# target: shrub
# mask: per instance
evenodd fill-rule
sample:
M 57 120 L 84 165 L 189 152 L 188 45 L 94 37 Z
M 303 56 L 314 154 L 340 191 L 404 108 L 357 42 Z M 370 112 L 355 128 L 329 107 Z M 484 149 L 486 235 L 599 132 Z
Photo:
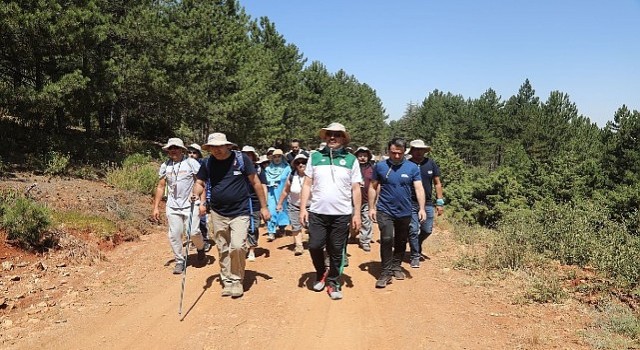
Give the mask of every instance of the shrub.
M 48 208 L 23 196 L 17 195 L 14 193 L 9 195 L 10 199 L 4 198 L 0 206 L 1 220 L 2 227 L 6 230 L 8 239 L 17 241 L 21 244 L 29 246 L 37 246 L 40 242 L 43 234 L 49 227 L 51 222 Z
M 129 156 L 125 159 L 121 168 L 113 168 L 108 171 L 106 179 L 108 183 L 118 188 L 135 191 L 146 194 L 153 194 L 155 190 L 158 179 L 157 173 L 158 169 L 157 163 L 153 162 L 150 156 L 142 154 L 134 154 Z
M 115 223 L 105 218 L 95 215 L 85 214 L 73 211 L 68 211 L 64 212 L 53 212 L 53 218 L 56 225 L 63 225 L 66 227 L 74 230 L 90 232 L 95 234 L 102 239 L 108 239 L 114 236 L 117 232 L 117 227 Z
M 54 151 L 52 151 L 47 154 L 46 158 L 46 162 L 44 172 L 45 174 L 54 176 L 58 175 L 62 175 L 66 174 L 70 161 L 70 155 L 61 153 Z

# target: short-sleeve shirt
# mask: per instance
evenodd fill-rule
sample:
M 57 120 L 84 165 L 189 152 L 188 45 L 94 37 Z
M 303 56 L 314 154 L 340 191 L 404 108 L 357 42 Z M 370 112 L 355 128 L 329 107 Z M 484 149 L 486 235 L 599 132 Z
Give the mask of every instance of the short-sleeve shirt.
M 160 167 L 158 174 L 160 179 L 165 178 L 167 183 L 168 192 L 167 197 L 167 207 L 178 209 L 186 208 L 191 205 L 190 200 L 191 195 L 195 181 L 194 177 L 198 172 L 201 167 L 199 161 L 185 156 L 183 159 L 177 162 L 170 160 L 165 161 Z
M 333 150 L 326 146 L 325 148 L 312 154 L 305 170 L 306 176 L 312 179 L 311 198 L 310 211 L 317 214 L 332 215 L 351 215 L 353 211 L 352 200 L 352 188 L 353 184 L 362 182 L 359 164 L 356 157 L 343 149 Z
M 379 162 L 375 165 L 373 173 L 372 180 L 379 181 L 380 191 L 376 209 L 394 218 L 399 218 L 411 216 L 412 212 L 412 204 L 411 197 L 415 181 L 421 181 L 420 172 L 418 166 L 414 163 L 403 159 L 402 163 L 395 165 L 388 160 Z
M 425 158 L 419 165 L 423 185 L 425 192 L 425 205 L 433 205 L 433 178 L 441 176 L 439 167 L 434 160 L 429 158 Z M 412 201 L 417 204 L 417 198 L 414 190 L 412 193 Z
M 249 184 L 249 187 L 250 195 L 252 203 L 252 207 L 251 209 L 255 212 L 260 210 L 261 208 L 260 202 L 256 193 L 255 190 L 251 184 Z M 254 166 L 258 172 L 257 173 L 258 178 L 261 184 L 266 185 L 267 183 L 266 176 L 264 171 L 258 171 L 258 167 L 254 165 Z
M 256 169 L 250 158 L 246 154 L 241 154 L 243 162 L 243 171 L 240 167 L 236 159 L 236 155 L 233 150 L 229 157 L 223 160 L 218 160 L 211 155 L 208 159 L 205 166 L 201 167 L 197 175 L 198 179 L 204 181 L 210 180 L 211 190 L 211 197 L 210 201 L 212 210 L 218 214 L 225 217 L 235 217 L 245 215 L 249 215 L 250 211 L 249 200 L 250 200 L 249 181 L 248 176 L 256 173 Z

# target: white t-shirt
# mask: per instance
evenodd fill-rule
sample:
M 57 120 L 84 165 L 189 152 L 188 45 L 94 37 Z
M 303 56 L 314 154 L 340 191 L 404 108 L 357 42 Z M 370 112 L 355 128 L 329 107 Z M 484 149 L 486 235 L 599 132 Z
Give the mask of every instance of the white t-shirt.
M 200 163 L 196 160 L 189 157 L 185 157 L 180 161 L 176 162 L 169 160 L 163 163 L 160 167 L 158 174 L 160 178 L 166 178 L 168 188 L 167 203 L 167 207 L 178 209 L 186 208 L 190 206 L 190 197 L 195 182 L 194 177 L 198 172 L 200 168 Z
M 299 176 L 297 173 L 292 176 L 289 194 L 289 203 L 297 207 L 300 207 L 300 202 L 302 186 L 304 178 Z
M 342 151 L 334 151 L 326 150 L 315 152 L 311 155 L 304 173 L 312 179 L 311 200 L 310 211 L 317 214 L 332 215 L 351 215 L 353 212 L 352 195 L 352 185 L 355 183 L 360 184 L 362 180 L 359 164 L 355 156 L 349 153 Z

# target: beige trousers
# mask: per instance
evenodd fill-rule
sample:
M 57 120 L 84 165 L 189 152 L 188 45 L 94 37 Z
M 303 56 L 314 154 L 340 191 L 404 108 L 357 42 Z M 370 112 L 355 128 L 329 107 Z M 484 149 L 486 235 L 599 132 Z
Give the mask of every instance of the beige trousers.
M 211 216 L 213 231 L 213 238 L 219 253 L 219 260 L 221 271 L 221 279 L 224 285 L 227 286 L 235 282 L 242 283 L 244 276 L 246 260 L 246 254 L 248 250 L 247 238 L 248 230 L 250 224 L 248 215 L 235 217 L 224 217 L 212 211 Z

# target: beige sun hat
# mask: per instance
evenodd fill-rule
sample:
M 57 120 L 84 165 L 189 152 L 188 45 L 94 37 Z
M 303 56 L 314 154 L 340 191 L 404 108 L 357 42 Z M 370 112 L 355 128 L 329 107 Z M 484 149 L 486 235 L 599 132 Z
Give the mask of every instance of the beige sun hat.
M 411 148 L 424 149 L 426 149 L 428 153 L 429 152 L 432 150 L 432 147 L 428 145 L 426 145 L 424 141 L 419 139 L 418 139 L 411 141 L 409 145 L 409 151 Z
M 248 153 L 253 153 L 254 159 L 255 157 L 254 161 L 257 161 L 259 158 L 259 156 L 254 147 L 246 145 L 241 149 L 241 152 Z
M 200 152 L 201 153 L 202 153 L 202 149 L 201 146 L 195 143 L 191 144 L 186 148 L 191 148 L 196 150 Z
M 350 141 L 350 136 L 348 132 L 346 130 L 345 126 L 339 123 L 335 122 L 333 122 L 326 127 L 321 129 L 319 133 L 320 137 L 325 140 L 327 130 L 328 131 L 336 131 L 344 133 L 345 143 L 349 143 Z
M 165 146 L 162 147 L 163 150 L 168 150 L 171 146 L 175 146 L 180 148 L 184 150 L 188 150 L 187 149 L 184 145 L 183 141 L 179 138 L 170 138 Z
M 269 160 L 267 156 L 265 155 L 261 155 L 263 156 L 260 156 L 257 162 L 257 164 L 261 164 L 267 162 L 269 162 Z
M 356 155 L 361 152 L 365 152 L 368 153 L 368 157 L 370 161 L 373 157 L 373 155 L 372 153 L 368 148 L 364 146 L 361 146 L 357 148 L 354 154 L 355 155 Z
M 226 135 L 222 133 L 213 133 L 208 136 L 207 143 L 201 146 L 204 149 L 208 151 L 209 147 L 218 146 L 229 145 L 233 145 L 233 143 L 229 142 L 227 139 Z
M 291 163 L 294 164 L 297 160 L 302 159 L 307 160 L 308 158 L 308 157 L 301 153 L 299 153 L 299 154 L 295 156 Z
M 280 149 L 275 149 L 272 154 L 273 156 L 278 155 L 284 155 L 284 152 Z

